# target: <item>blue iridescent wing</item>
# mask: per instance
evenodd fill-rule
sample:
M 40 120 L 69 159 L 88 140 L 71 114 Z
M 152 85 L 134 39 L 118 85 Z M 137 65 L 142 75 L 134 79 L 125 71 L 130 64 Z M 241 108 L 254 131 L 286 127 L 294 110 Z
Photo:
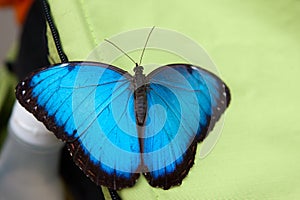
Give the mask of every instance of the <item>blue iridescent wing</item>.
M 131 87 L 131 82 L 132 76 L 120 69 L 106 64 L 87 62 L 69 62 L 71 63 L 60 64 L 44 69 L 37 71 L 19 83 L 16 89 L 16 95 L 19 102 L 39 120 L 60 139 L 67 142 L 68 147 L 73 158 L 76 163 L 95 183 L 116 189 L 132 186 L 136 181 L 140 173 L 136 173 L 140 163 L 140 148 L 135 124 L 134 105 L 134 99 Z
M 215 75 L 199 67 L 185 64 L 175 64 L 157 68 L 147 76 L 149 86 L 147 95 L 148 107 L 148 112 L 145 125 L 143 157 L 143 163 L 149 172 L 144 174 L 150 185 L 160 187 L 167 189 L 172 186 L 181 184 L 182 180 L 188 173 L 194 162 L 197 144 L 197 142 L 202 141 L 213 128 L 216 122 L 227 107 L 230 101 L 230 95 L 229 90 L 225 84 Z

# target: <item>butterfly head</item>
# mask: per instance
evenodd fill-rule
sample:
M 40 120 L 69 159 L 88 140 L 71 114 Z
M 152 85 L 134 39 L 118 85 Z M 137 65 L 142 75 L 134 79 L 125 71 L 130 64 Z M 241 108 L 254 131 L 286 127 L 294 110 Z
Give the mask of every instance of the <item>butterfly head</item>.
M 138 75 L 142 75 L 143 73 L 144 68 L 136 63 L 136 65 L 133 70 L 134 71 L 136 76 Z
M 144 85 L 145 85 L 146 77 L 143 73 L 144 68 L 141 66 L 137 64 L 136 64 L 135 68 L 133 70 L 135 74 L 133 79 L 134 87 L 135 91 L 138 87 L 139 88 Z

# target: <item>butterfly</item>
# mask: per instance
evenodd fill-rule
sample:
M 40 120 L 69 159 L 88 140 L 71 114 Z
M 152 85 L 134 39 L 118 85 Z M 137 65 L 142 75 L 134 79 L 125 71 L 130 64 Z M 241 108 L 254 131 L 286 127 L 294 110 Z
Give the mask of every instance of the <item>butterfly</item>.
M 143 67 L 139 65 L 134 66 L 134 76 L 117 67 L 103 63 L 87 62 L 71 62 L 56 64 L 50 67 L 40 69 L 32 73 L 18 84 L 16 88 L 16 96 L 19 102 L 60 139 L 66 143 L 75 162 L 95 184 L 106 186 L 113 189 L 120 189 L 133 186 L 142 172 L 151 186 L 166 189 L 180 184 L 187 175 L 194 162 L 197 144 L 205 138 L 228 106 L 230 101 L 230 93 L 228 88 L 222 80 L 212 73 L 200 67 L 188 64 L 169 64 L 156 69 L 146 76 L 143 72 Z

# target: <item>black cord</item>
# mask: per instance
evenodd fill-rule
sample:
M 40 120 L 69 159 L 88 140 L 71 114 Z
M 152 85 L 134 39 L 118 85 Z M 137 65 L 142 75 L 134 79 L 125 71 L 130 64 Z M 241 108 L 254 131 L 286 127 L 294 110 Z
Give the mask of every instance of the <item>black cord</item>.
M 113 200 L 122 200 L 120 196 L 118 195 L 117 191 L 112 189 L 108 188 L 110 195 L 112 199 Z
M 48 0 L 42 0 L 42 6 L 44 11 L 45 17 L 47 21 L 51 31 L 56 48 L 59 56 L 62 63 L 68 62 L 68 59 L 66 55 L 63 50 L 59 36 L 59 34 L 55 25 L 51 14 L 50 7 L 47 1 Z

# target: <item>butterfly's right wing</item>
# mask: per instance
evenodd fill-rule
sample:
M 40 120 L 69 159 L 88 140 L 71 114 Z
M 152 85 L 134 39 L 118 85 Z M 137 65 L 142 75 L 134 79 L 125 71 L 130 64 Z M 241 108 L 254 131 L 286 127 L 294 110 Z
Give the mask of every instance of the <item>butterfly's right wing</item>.
M 59 64 L 36 72 L 19 83 L 16 89 L 16 95 L 19 102 L 39 120 L 60 139 L 66 141 L 71 154 L 75 162 L 95 183 L 115 189 L 133 186 L 139 176 L 137 172 L 140 163 L 140 149 L 135 122 L 133 93 L 131 87 L 131 76 L 121 69 L 101 63 L 83 62 L 69 62 L 71 63 Z
M 230 93 L 228 88 L 219 77 L 206 70 L 199 67 L 186 64 L 170 64 L 172 65 L 163 66 L 150 73 L 147 77 L 149 83 L 147 96 L 148 108 L 148 112 L 145 125 L 145 131 L 143 141 L 143 163 L 149 171 L 144 174 L 148 181 L 152 186 L 168 189 L 173 186 L 181 184 L 182 180 L 188 173 L 194 162 L 197 144 L 197 142 L 202 141 L 213 128 L 215 124 L 227 107 L 230 101 Z

